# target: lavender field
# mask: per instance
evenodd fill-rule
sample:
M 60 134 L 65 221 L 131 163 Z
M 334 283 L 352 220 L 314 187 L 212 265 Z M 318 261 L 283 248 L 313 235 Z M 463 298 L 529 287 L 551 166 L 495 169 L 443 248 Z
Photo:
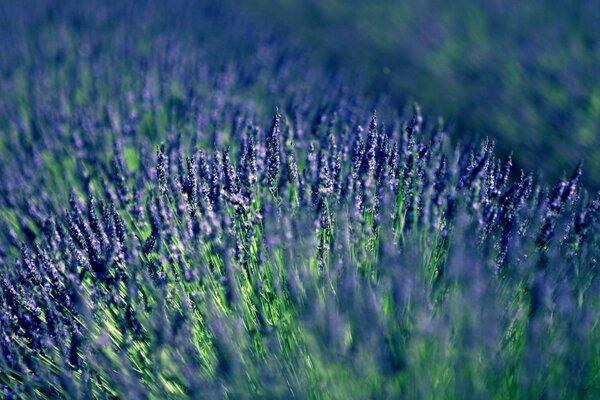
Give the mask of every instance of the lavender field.
M 426 103 L 399 103 L 398 97 L 372 90 L 369 76 L 348 65 L 325 63 L 309 43 L 278 28 L 278 24 L 227 2 L 173 0 L 116 2 L 42 0 L 29 3 L 0 2 L 0 287 L 0 391 L 5 399 L 561 399 L 600 398 L 600 194 L 593 191 L 597 170 L 575 162 L 561 180 L 545 179 L 545 170 L 521 170 L 511 159 L 524 157 L 519 146 L 507 157 L 502 135 L 475 141 L 448 121 L 459 117 L 430 114 Z M 406 93 L 403 98 L 419 98 L 419 93 Z

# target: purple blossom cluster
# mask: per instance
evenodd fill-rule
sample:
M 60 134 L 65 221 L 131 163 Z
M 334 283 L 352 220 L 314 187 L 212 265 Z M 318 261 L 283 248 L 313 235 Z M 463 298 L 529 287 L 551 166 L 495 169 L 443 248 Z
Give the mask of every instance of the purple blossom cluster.
M 343 74 L 336 78 L 313 66 L 303 50 L 253 28 L 233 11 L 213 5 L 175 3 L 173 7 L 122 6 L 125 17 L 116 17 L 108 5 L 83 6 L 79 11 L 44 9 L 22 21 L 25 30 L 42 20 L 48 35 L 16 40 L 24 47 L 9 54 L 7 62 L 25 61 L 26 90 L 1 78 L 9 96 L 1 100 L 0 183 L 0 385 L 6 398 L 143 398 L 350 397 L 590 397 L 598 394 L 600 288 L 596 278 L 600 235 L 600 196 L 590 196 L 579 184 L 582 166 L 551 188 L 531 173 L 511 170 L 512 162 L 495 157 L 493 141 L 452 148 L 444 121 L 425 118 L 416 104 L 405 112 L 394 111 L 386 101 L 362 98 Z M 160 11 L 183 16 L 176 30 Z M 50 43 L 36 59 L 27 60 L 30 48 Z M 214 30 L 226 23 L 236 25 L 217 38 Z M 83 21 L 102 30 L 100 36 L 80 27 Z

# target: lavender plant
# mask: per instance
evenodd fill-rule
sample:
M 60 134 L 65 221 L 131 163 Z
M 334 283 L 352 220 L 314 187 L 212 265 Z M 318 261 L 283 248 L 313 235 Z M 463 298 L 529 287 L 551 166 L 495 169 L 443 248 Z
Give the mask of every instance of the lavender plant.
M 1 39 L 19 44 L 2 63 L 4 96 L 0 102 L 1 143 L 0 182 L 0 385 L 6 398 L 589 398 L 600 396 L 599 284 L 596 278 L 600 236 L 600 195 L 589 194 L 579 183 L 582 167 L 550 188 L 531 173 L 511 174 L 511 161 L 497 159 L 491 139 L 472 146 L 450 147 L 445 123 L 423 116 L 418 105 L 398 113 L 384 101 L 360 97 L 344 74 L 334 76 L 316 67 L 301 48 L 257 28 L 234 11 L 218 5 L 175 3 L 113 6 L 92 3 L 65 8 L 48 5 L 33 11 L 8 9 L 16 17 Z M 35 27 L 46 34 L 16 37 L 16 31 L 35 32 Z

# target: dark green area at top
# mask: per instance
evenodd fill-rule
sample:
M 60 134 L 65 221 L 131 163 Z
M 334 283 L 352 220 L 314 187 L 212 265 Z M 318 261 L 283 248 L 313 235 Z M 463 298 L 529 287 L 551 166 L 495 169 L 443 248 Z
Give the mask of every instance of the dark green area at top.
M 329 0 L 325 1 L 259 0 L 246 4 L 248 14 L 280 27 L 306 43 L 328 63 L 346 68 L 366 78 L 369 94 L 387 92 L 399 107 L 411 100 L 418 100 L 428 113 L 439 114 L 455 124 L 454 137 L 462 140 L 488 136 L 496 141 L 498 150 L 505 156 L 512 152 L 518 167 L 540 171 L 547 181 L 559 180 L 580 158 L 585 160 L 584 180 L 591 189 L 600 187 L 600 107 L 600 3 L 596 1 L 472 1 L 392 1 Z

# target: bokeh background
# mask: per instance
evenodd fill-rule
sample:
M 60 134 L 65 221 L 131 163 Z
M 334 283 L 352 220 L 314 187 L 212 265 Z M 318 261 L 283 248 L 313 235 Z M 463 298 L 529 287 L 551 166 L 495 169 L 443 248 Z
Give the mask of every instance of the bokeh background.
M 570 172 L 579 159 L 584 159 L 584 180 L 591 189 L 600 188 L 600 5 L 597 0 L 551 1 L 487 0 L 368 1 L 355 0 L 257 0 L 244 3 L 246 13 L 305 43 L 321 60 L 331 66 L 348 69 L 367 80 L 366 90 L 371 94 L 387 93 L 399 107 L 417 100 L 427 114 L 441 115 L 454 126 L 453 136 L 464 141 L 488 136 L 494 139 L 502 157 L 512 153 L 517 167 L 538 171 L 547 182 L 559 179 Z

